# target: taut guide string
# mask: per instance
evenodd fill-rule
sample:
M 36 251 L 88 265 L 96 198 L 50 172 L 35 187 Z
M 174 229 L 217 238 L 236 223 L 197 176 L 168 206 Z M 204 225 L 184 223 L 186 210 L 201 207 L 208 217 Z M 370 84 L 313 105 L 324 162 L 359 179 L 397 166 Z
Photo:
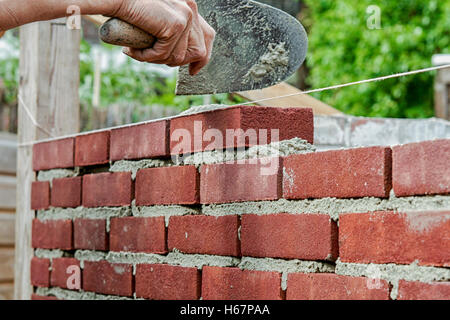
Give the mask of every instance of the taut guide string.
M 356 85 L 381 81 L 413 75 L 450 68 L 450 64 L 444 65 L 421 69 L 400 73 L 374 78 L 353 82 L 337 85 L 316 89 L 301 92 L 292 94 L 278 96 L 269 98 L 231 105 L 228 106 L 230 107 L 253 104 L 268 101 L 300 95 L 320 92 L 339 89 L 340 88 L 348 87 Z M 20 104 L 24 109 L 27 115 L 35 126 L 53 138 L 17 144 L 20 147 L 32 146 L 37 143 L 50 141 L 58 139 L 70 138 L 76 136 L 83 135 L 83 133 L 72 134 L 58 137 L 54 137 L 50 132 L 40 125 L 33 116 L 31 112 L 24 102 L 19 93 L 18 97 Z M 137 124 L 128 124 L 115 127 L 116 128 L 124 128 L 158 121 L 167 120 L 178 117 L 179 116 L 173 116 L 165 118 L 141 122 Z M 105 131 L 105 129 L 101 129 L 97 130 L 91 131 L 84 133 L 88 134 Z

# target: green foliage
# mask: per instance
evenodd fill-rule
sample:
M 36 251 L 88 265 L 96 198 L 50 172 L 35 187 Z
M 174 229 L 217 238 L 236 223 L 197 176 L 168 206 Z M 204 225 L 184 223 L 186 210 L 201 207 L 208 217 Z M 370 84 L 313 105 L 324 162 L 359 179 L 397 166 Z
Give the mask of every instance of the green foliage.
M 302 20 L 309 29 L 309 50 L 307 64 L 310 70 L 308 81 L 313 88 L 317 88 L 417 69 L 430 67 L 432 54 L 450 53 L 450 1 L 432 0 L 347 0 L 343 1 L 327 0 L 304 0 L 308 7 Z M 362 116 L 401 117 L 416 118 L 433 116 L 433 81 L 435 72 L 418 75 L 320 93 L 316 97 L 333 106 L 347 113 Z M 370 16 L 366 10 L 371 5 L 377 5 L 381 10 L 381 29 L 369 29 L 366 22 Z
M 18 54 L 14 54 L 3 52 L 0 61 L 0 78 L 3 82 L 4 90 L 4 101 L 8 104 L 13 104 L 17 101 L 19 70 L 19 58 Z M 9 45 L 11 51 L 18 53 L 19 46 L 19 42 L 17 38 L 13 37 L 12 33 L 9 32 L 4 35 L 3 41 L 7 41 Z

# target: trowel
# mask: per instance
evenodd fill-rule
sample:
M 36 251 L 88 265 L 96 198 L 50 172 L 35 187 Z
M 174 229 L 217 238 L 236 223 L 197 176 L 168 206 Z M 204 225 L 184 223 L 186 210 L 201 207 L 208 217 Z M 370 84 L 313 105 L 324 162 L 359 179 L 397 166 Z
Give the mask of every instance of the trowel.
M 229 93 L 262 89 L 284 81 L 297 70 L 305 60 L 308 44 L 307 35 L 304 28 L 297 19 L 282 11 L 268 5 L 249 0 L 196 0 L 201 16 L 216 30 L 216 36 L 210 62 L 196 76 L 190 76 L 187 65 L 180 67 L 178 77 L 176 91 L 176 95 L 200 95 L 222 93 Z M 100 37 L 104 42 L 116 45 L 143 49 L 152 47 L 156 39 L 148 33 L 117 18 L 112 18 L 103 24 L 100 29 Z

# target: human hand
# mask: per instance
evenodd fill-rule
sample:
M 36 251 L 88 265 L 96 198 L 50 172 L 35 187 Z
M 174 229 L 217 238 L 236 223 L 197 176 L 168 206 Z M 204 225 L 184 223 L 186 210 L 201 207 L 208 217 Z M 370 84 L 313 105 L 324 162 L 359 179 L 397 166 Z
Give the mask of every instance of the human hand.
M 119 18 L 149 33 L 158 39 L 153 48 L 143 49 L 124 48 L 124 53 L 138 61 L 155 63 L 168 65 L 172 67 L 190 64 L 189 71 L 192 76 L 196 74 L 210 61 L 215 34 L 215 30 L 199 15 L 197 5 L 194 0 L 122 0 L 121 4 L 114 16 Z

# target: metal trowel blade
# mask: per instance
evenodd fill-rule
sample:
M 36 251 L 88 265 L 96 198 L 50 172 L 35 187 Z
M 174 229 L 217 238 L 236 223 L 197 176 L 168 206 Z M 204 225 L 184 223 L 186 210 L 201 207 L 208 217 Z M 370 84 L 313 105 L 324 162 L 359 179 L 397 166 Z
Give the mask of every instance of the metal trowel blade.
M 216 31 L 216 37 L 210 62 L 196 76 L 189 76 L 188 66 L 180 67 L 179 72 L 176 91 L 176 95 L 198 95 L 247 91 L 265 88 L 284 81 L 300 67 L 304 61 L 306 56 L 308 43 L 307 35 L 299 20 L 280 10 L 264 4 L 249 0 L 197 0 L 200 13 L 205 19 Z

